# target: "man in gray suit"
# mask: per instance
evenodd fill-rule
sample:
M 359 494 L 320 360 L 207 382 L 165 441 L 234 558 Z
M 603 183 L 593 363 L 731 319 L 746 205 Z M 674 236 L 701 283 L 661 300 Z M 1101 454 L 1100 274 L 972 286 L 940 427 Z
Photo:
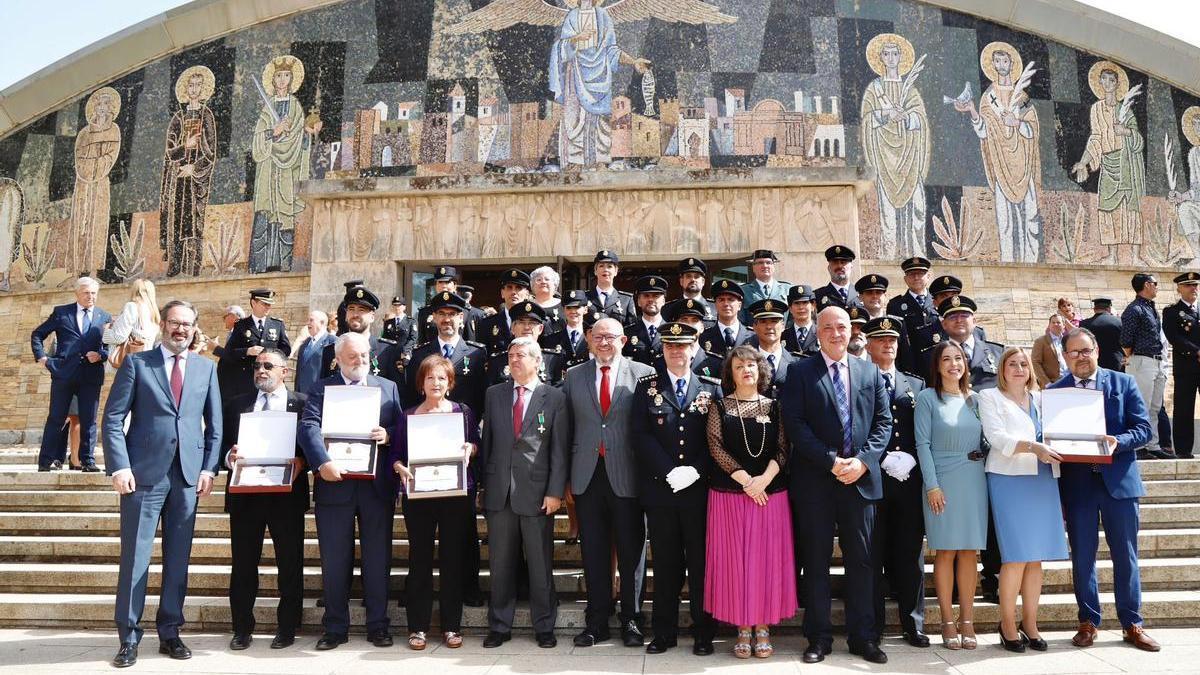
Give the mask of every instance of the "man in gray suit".
M 645 519 L 637 498 L 637 468 L 630 436 L 633 395 L 639 380 L 656 378 L 655 369 L 620 356 L 626 340 L 620 321 L 605 317 L 596 323 L 586 338 L 594 358 L 568 371 L 564 383 L 573 429 L 570 479 L 578 512 L 587 597 L 586 628 L 574 639 L 575 646 L 587 647 L 609 639 L 608 619 L 611 609 L 612 547 L 615 540 L 620 578 L 621 620 L 623 644 L 633 648 L 644 644 L 640 611 L 640 580 L 645 548 Z
M 162 588 L 156 623 L 160 643 L 159 652 L 173 659 L 189 659 L 192 653 L 179 638 L 198 495 L 203 497 L 211 491 L 219 457 L 222 424 L 221 403 L 214 363 L 187 350 L 196 330 L 197 313 L 190 303 L 175 299 L 162 308 L 161 348 L 129 355 L 115 377 L 104 412 L 103 432 L 106 467 L 120 498 L 121 553 L 114 615 L 121 647 L 111 663 L 118 668 L 133 666 L 143 631 L 139 624 L 144 607 L 148 571 L 156 529 L 162 518 Z M 123 428 L 128 415 L 129 428 Z
M 553 517 L 561 505 L 568 474 L 569 419 L 565 393 L 540 381 L 541 350 L 535 337 L 518 337 L 509 344 L 507 352 L 511 381 L 502 382 L 487 389 L 480 462 L 486 467 L 483 483 L 484 505 L 489 530 L 491 593 L 488 617 L 489 632 L 482 645 L 486 648 L 498 647 L 511 638 L 517 591 L 520 551 L 528 562 L 531 617 L 539 648 L 553 648 L 558 644 L 553 631 L 558 614 L 552 574 Z

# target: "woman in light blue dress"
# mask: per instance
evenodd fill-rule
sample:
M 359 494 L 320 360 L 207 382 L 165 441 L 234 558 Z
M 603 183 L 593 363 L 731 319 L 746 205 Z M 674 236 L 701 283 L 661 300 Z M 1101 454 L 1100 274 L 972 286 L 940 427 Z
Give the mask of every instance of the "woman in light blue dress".
M 943 640 L 948 649 L 974 649 L 977 645 L 973 622 L 973 601 L 978 576 L 977 569 L 978 551 L 986 547 L 988 527 L 987 487 L 980 447 L 981 427 L 970 388 L 968 363 L 961 347 L 945 340 L 934 347 L 931 361 L 930 386 L 917 396 L 914 423 L 917 452 L 927 498 L 923 509 L 929 548 L 935 550 L 934 579 L 942 621 Z M 957 581 L 960 612 L 958 621 L 948 621 L 953 615 L 953 589 Z
M 1042 561 L 1068 559 L 1068 552 L 1058 485 L 1059 456 L 1042 442 L 1039 394 L 1028 355 L 1021 348 L 1011 347 L 1003 353 L 999 362 L 998 387 L 980 393 L 980 412 L 985 434 L 992 448 L 986 463 L 988 489 L 1002 562 L 999 577 L 999 590 L 1001 615 L 1000 634 L 1002 646 L 1009 651 L 1024 652 L 1026 647 L 1045 652 L 1047 645 L 1038 632 L 1037 615 L 1042 583 Z M 1016 622 L 1016 603 L 1019 591 L 1022 601 L 1021 624 Z

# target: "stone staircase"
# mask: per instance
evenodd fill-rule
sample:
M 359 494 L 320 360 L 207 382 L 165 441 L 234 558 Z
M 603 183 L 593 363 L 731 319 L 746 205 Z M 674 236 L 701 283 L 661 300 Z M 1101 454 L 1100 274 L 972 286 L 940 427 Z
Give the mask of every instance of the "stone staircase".
M 0 448 L 0 626 L 111 628 L 120 546 L 116 496 L 104 474 L 36 471 L 36 448 Z M 1200 624 L 1200 460 L 1144 462 L 1141 469 L 1149 494 L 1143 501 L 1140 545 L 1144 611 L 1150 626 Z M 224 476 L 213 494 L 201 500 L 192 555 L 186 616 L 191 629 L 228 630 L 229 518 L 222 510 Z M 561 601 L 559 624 L 563 630 L 583 625 L 583 580 L 579 546 L 565 544 L 568 525 L 565 511 L 556 517 L 555 582 Z M 1041 615 L 1045 627 L 1073 627 L 1077 619 L 1068 561 L 1047 563 Z M 322 610 L 316 606 L 321 584 L 314 517 L 307 515 L 304 627 L 318 633 Z M 273 627 L 277 585 L 271 546 L 265 546 L 257 618 L 262 632 Z M 394 529 L 393 595 L 398 597 L 403 589 L 408 552 L 405 523 L 398 515 Z M 160 580 L 157 549 L 149 578 L 149 594 L 145 616 L 152 622 Z M 1102 537 L 1099 574 L 1102 590 L 1111 587 L 1112 570 Z M 927 561 L 928 624 L 939 621 L 932 585 L 932 560 Z M 486 608 L 466 608 L 465 624 L 474 630 L 486 627 Z M 977 607 L 977 622 L 985 626 L 998 620 L 998 607 L 983 603 Z M 835 592 L 844 581 L 837 547 L 833 568 Z M 364 618 L 361 603 L 352 602 L 352 623 L 361 628 Z M 653 602 L 653 553 L 646 581 L 649 602 Z M 393 606 L 393 620 L 402 628 L 404 624 L 404 609 Z M 1114 616 L 1111 594 L 1102 594 L 1108 618 Z M 517 625 L 529 626 L 528 611 L 520 607 Z M 843 619 L 841 603 L 834 600 L 835 623 Z M 894 604 L 889 603 L 889 624 L 898 624 Z M 489 581 L 485 563 L 481 583 L 486 592 Z M 481 534 L 486 535 L 486 522 L 480 521 Z M 798 626 L 798 616 L 788 624 Z M 688 621 L 683 610 L 680 623 Z

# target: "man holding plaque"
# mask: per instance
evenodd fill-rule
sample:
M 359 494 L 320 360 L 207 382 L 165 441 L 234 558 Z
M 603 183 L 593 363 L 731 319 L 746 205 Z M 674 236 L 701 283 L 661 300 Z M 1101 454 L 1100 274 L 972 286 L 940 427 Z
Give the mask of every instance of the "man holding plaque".
M 482 647 L 495 648 L 510 640 L 515 611 L 519 560 L 522 550 L 528 563 L 531 618 L 539 648 L 553 648 L 558 644 L 553 632 L 558 612 L 552 576 L 553 517 L 560 507 L 568 477 L 570 421 L 565 393 L 542 382 L 538 376 L 542 352 L 535 338 L 519 336 L 509 344 L 508 351 L 512 382 L 498 383 L 487 390 L 480 463 L 487 468 L 483 479 L 484 503 L 489 530 L 491 594 L 488 616 L 489 630 Z
M 369 641 L 379 648 L 393 645 L 387 608 L 392 546 L 392 528 L 395 506 L 394 474 L 384 465 L 389 452 L 389 429 L 394 429 L 402 412 L 395 383 L 370 374 L 372 345 L 365 334 L 351 331 L 339 337 L 334 346 L 338 373 L 317 382 L 301 415 L 298 438 L 308 464 L 317 475 L 314 486 L 314 501 L 321 560 L 325 609 L 322 621 L 325 632 L 316 645 L 317 650 L 330 650 L 348 641 L 350 585 L 354 563 L 355 523 L 357 519 L 361 554 L 361 574 L 366 606 L 366 625 Z M 364 480 L 360 474 L 350 474 L 331 456 L 322 433 L 327 388 L 336 386 L 373 387 L 380 389 L 380 407 L 375 427 L 361 430 L 376 444 L 373 475 Z M 348 307 L 348 318 L 354 308 L 353 304 Z
M 1064 339 L 1064 355 L 1070 373 L 1048 388 L 1080 387 L 1104 392 L 1106 439 L 1112 454 L 1112 464 L 1064 463 L 1061 467 L 1060 487 L 1072 559 L 1074 586 L 1080 625 L 1072 641 L 1076 647 L 1090 647 L 1096 638 L 1102 615 L 1097 584 L 1096 557 L 1099 541 L 1097 520 L 1102 521 L 1112 560 L 1117 614 L 1123 628 L 1123 639 L 1141 650 L 1158 651 L 1160 646 L 1144 632 L 1140 613 L 1141 591 L 1137 555 L 1137 540 L 1139 525 L 1139 498 L 1145 494 L 1137 465 L 1136 451 L 1150 439 L 1152 426 L 1145 403 L 1132 376 L 1098 367 L 1099 351 L 1097 342 L 1090 330 L 1077 328 L 1070 331 Z
M 229 644 L 231 650 L 244 650 L 250 646 L 255 622 L 253 612 L 259 586 L 259 569 L 265 532 L 269 529 L 276 560 L 280 599 L 277 609 L 277 631 L 270 648 L 281 649 L 292 645 L 301 620 L 303 592 L 304 515 L 309 505 L 309 483 L 306 471 L 297 473 L 288 492 L 249 494 L 226 490 L 225 511 L 230 514 L 231 566 L 229 597 L 234 635 Z M 241 395 L 227 402 L 224 409 L 223 464 L 230 472 L 230 485 L 240 459 L 238 446 L 242 414 L 273 410 L 300 414 L 307 399 L 306 395 L 289 391 L 283 384 L 289 372 L 285 354 L 270 347 L 257 355 L 253 366 L 255 393 Z M 304 457 L 298 445 L 294 455 Z

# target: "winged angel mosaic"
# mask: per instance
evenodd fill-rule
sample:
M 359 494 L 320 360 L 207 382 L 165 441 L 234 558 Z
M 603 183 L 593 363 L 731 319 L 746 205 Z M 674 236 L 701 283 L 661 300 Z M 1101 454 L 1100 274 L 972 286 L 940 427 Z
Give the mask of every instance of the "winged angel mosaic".
M 650 61 L 632 56 L 617 45 L 615 25 L 647 19 L 694 24 L 726 24 L 736 22 L 737 17 L 724 14 L 715 5 L 697 0 L 618 0 L 609 4 L 602 0 L 565 0 L 561 7 L 548 0 L 496 0 L 486 6 L 468 14 L 446 30 L 453 35 L 501 30 L 520 23 L 538 26 L 558 26 L 560 31 L 552 47 L 549 60 L 549 85 L 557 103 L 563 105 L 563 116 L 559 131 L 559 157 L 565 168 L 608 164 L 611 160 L 612 135 L 611 130 L 613 75 L 622 64 L 632 66 L 643 78 L 643 86 L 653 78 Z

